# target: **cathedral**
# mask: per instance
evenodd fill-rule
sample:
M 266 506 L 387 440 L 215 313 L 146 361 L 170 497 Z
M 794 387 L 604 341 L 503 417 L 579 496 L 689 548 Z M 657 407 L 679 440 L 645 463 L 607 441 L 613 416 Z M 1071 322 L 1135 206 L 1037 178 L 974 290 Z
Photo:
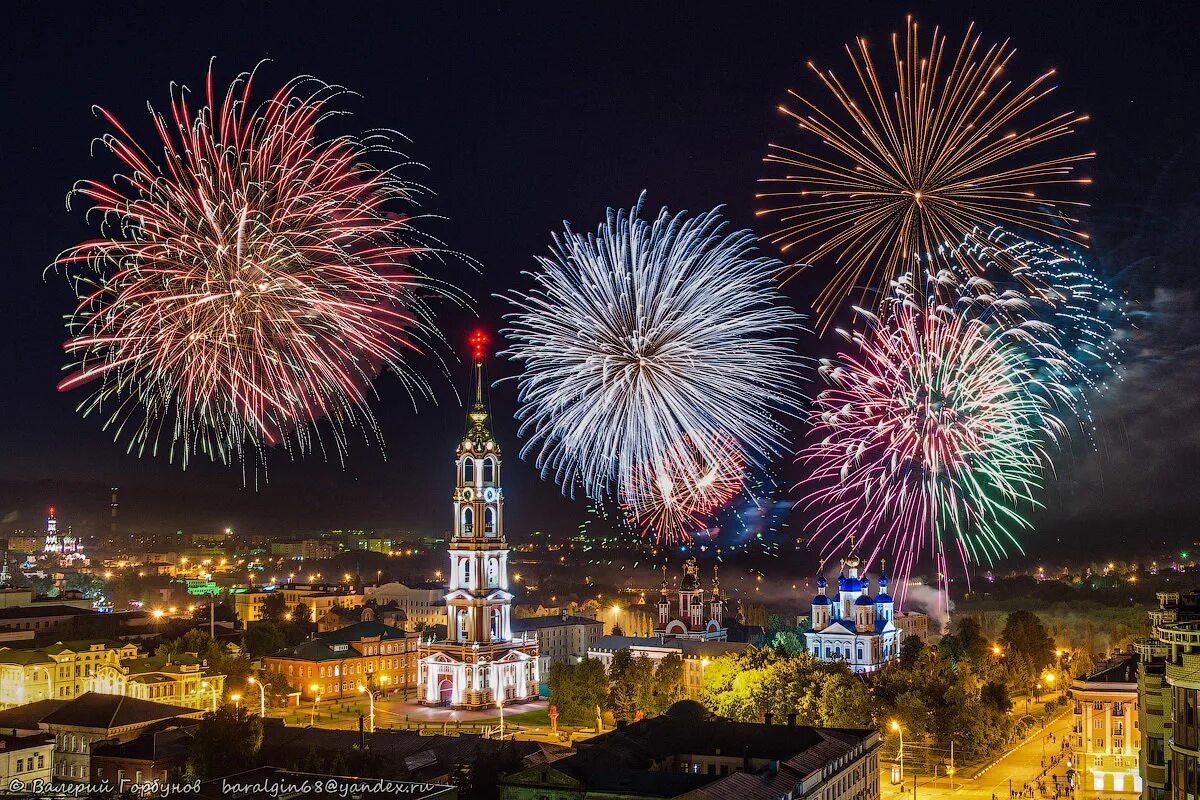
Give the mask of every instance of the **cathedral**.
M 819 592 L 811 602 L 811 629 L 805 633 L 806 646 L 813 656 L 824 661 L 845 661 L 855 673 L 878 672 L 888 661 L 899 657 L 900 641 L 905 632 L 896 625 L 893 600 L 887 592 L 888 580 L 882 571 L 878 580 L 878 592 L 873 599 L 870 595 L 870 578 L 859 575 L 860 560 L 853 552 L 843 562 L 843 570 L 838 578 L 838 591 L 831 599 L 827 594 L 827 582 L 823 573 L 818 575 L 816 584 Z
M 699 575 L 699 570 L 695 558 L 689 558 L 684 564 L 684 573 L 679 586 L 676 604 L 671 602 L 664 564 L 657 620 L 653 632 L 655 636 L 712 641 L 726 641 L 729 633 L 723 623 L 723 600 L 715 565 L 710 596 L 707 600 Z
M 468 415 L 468 432 L 458 446 L 455 460 L 456 484 L 453 495 L 454 530 L 449 543 L 449 583 L 446 597 L 447 639 L 423 646 L 419 662 L 418 693 L 421 704 L 448 706 L 461 709 L 477 709 L 538 699 L 539 675 L 537 641 L 513 640 L 507 558 L 509 553 L 504 534 L 500 447 L 486 426 L 488 415 L 482 399 L 482 340 L 475 339 L 475 402 Z

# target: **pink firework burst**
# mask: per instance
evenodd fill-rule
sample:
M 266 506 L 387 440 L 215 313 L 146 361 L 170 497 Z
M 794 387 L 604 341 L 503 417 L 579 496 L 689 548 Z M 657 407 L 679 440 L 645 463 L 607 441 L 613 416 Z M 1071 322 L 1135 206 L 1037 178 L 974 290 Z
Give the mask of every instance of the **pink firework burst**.
M 345 454 L 349 429 L 361 427 L 380 437 L 370 406 L 373 379 L 385 368 L 396 373 L 412 397 L 428 394 L 429 387 L 406 359 L 440 340 L 427 301 L 456 294 L 416 269 L 413 260 L 438 252 L 437 242 L 419 233 L 412 225 L 418 187 L 372 161 L 400 161 L 392 133 L 375 131 L 364 136 L 324 136 L 318 129 L 335 113 L 330 104 L 346 91 L 311 78 L 293 78 L 258 106 L 251 102 L 255 73 L 242 74 L 219 96 L 210 69 L 199 108 L 186 88 L 174 89 L 167 114 L 150 110 L 158 141 L 144 148 L 110 111 L 98 111 L 115 131 L 100 140 L 124 168 L 109 181 L 81 181 L 73 190 L 101 220 L 102 236 L 66 250 L 54 262 L 69 275 L 78 297 L 65 350 L 73 360 L 59 390 L 91 386 L 80 412 L 99 415 L 133 453 L 165 453 L 185 466 L 197 452 L 223 463 L 261 459 L 265 448 L 280 444 L 294 455 L 325 448 L 325 430 L 339 459 Z
M 715 437 L 699 442 L 689 436 L 669 448 L 663 459 L 651 468 L 637 473 L 649 476 L 644 480 L 635 480 L 630 488 L 622 491 L 621 498 L 622 506 L 644 536 L 653 538 L 662 543 L 686 542 L 695 531 L 711 526 L 713 515 L 731 501 L 742 488 L 746 464 L 741 452 L 733 442 Z

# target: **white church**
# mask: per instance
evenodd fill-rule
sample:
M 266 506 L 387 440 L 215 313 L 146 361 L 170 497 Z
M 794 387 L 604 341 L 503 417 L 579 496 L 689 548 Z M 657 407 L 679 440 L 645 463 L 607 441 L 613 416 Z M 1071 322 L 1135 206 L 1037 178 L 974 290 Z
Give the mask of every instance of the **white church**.
M 827 582 L 823 573 L 818 575 L 817 586 L 819 592 L 811 602 L 811 629 L 804 634 L 808 651 L 822 661 L 845 661 L 854 673 L 871 673 L 879 670 L 889 661 L 899 657 L 900 644 L 905 631 L 897 627 L 893 599 L 887 592 L 888 578 L 881 572 L 878 581 L 878 592 L 873 598 L 870 594 L 870 578 L 859 575 L 860 559 L 853 553 L 842 562 L 843 569 L 838 577 L 838 591 L 832 598 L 827 595 Z

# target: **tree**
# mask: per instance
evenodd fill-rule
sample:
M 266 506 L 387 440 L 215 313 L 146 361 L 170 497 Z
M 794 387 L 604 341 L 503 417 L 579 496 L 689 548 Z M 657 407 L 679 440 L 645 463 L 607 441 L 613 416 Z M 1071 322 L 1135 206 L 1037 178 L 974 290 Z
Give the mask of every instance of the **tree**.
M 910 635 L 903 638 L 901 642 L 899 660 L 901 665 L 908 669 L 913 668 L 925 647 L 923 640 L 918 635 Z
M 674 703 L 686 698 L 687 694 L 684 684 L 684 667 L 682 659 L 678 654 L 672 652 L 659 661 L 654 670 L 654 685 L 653 696 L 655 701 L 650 709 L 646 709 L 646 714 L 656 716 L 662 713 Z
M 654 692 L 655 665 L 652 659 L 644 656 L 633 656 L 627 648 L 615 652 L 608 673 L 610 686 L 609 705 L 617 719 L 631 721 L 635 719 L 639 711 L 646 715 L 653 713 L 656 703 Z
M 252 623 L 246 630 L 243 641 L 246 651 L 250 658 L 256 658 L 277 652 L 286 646 L 286 639 L 284 631 L 276 624 L 269 622 Z
M 599 660 L 586 658 L 577 665 L 561 663 L 552 664 L 549 671 L 548 680 L 550 695 L 550 703 L 556 706 L 563 724 L 590 726 L 595 724 L 596 707 L 607 705 L 609 690 L 609 681 L 603 665 Z
M 981 686 L 981 703 L 1001 713 L 1007 714 L 1012 709 L 1013 703 L 1006 684 L 1001 681 L 989 681 Z
M 1020 656 L 1027 660 L 1034 674 L 1039 673 L 1053 661 L 1054 643 L 1045 626 L 1037 615 L 1027 610 L 1017 610 L 1008 615 L 1000 639 L 1005 651 L 1006 658 Z
M 262 619 L 272 623 L 279 624 L 285 621 L 287 612 L 286 603 L 286 599 L 281 592 L 272 592 L 263 600 L 261 612 Z
M 186 774 L 193 779 L 207 780 L 247 770 L 257 765 L 257 759 L 263 736 L 261 719 L 244 708 L 224 705 L 215 712 L 206 713 L 196 727 L 186 765 Z

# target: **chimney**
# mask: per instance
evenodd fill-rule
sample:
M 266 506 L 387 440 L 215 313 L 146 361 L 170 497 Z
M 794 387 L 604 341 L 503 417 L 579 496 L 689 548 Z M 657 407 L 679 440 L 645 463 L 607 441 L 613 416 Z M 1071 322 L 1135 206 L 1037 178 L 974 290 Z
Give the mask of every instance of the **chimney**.
M 772 725 L 772 713 L 768 712 L 764 714 L 764 725 Z
M 787 714 L 787 725 L 789 729 L 794 729 L 796 726 L 797 714 L 794 712 Z

